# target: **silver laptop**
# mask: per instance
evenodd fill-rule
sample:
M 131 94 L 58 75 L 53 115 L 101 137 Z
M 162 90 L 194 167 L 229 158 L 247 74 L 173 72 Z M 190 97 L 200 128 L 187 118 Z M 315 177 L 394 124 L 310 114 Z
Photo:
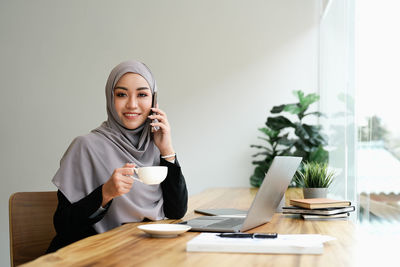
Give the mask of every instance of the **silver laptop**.
M 283 196 L 302 159 L 301 157 L 277 156 L 274 159 L 258 191 L 246 216 L 241 217 L 239 216 L 203 216 L 179 223 L 191 226 L 191 231 L 210 232 L 243 232 L 269 222 L 272 218 Z

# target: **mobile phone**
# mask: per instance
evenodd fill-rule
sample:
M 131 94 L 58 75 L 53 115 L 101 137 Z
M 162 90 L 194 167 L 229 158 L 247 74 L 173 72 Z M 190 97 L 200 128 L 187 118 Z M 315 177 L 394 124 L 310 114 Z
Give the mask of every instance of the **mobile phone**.
M 157 92 L 154 92 L 153 95 L 152 104 L 152 108 L 155 108 L 157 105 Z M 156 127 L 152 127 L 153 132 L 154 131 L 158 131 L 160 127 L 158 126 L 154 126 Z M 156 119 L 155 119 L 151 122 L 156 123 L 159 121 Z M 156 114 L 155 112 L 151 111 L 151 115 Z

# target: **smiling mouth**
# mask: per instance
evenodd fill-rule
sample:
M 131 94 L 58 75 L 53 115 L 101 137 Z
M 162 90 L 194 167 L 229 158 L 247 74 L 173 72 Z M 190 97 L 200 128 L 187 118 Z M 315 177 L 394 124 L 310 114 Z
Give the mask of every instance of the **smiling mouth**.
M 133 119 L 139 116 L 141 114 L 135 113 L 124 113 L 123 115 L 129 119 Z

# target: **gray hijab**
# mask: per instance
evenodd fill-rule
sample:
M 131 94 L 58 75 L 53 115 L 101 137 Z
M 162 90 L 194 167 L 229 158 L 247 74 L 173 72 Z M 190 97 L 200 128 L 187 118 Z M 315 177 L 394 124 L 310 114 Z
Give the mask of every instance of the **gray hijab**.
M 142 63 L 135 61 L 126 61 L 116 66 L 109 75 L 106 86 L 107 111 L 108 119 L 99 127 L 93 130 L 89 134 L 75 138 L 61 159 L 60 166 L 52 181 L 71 203 L 76 202 L 85 197 L 109 179 L 115 169 L 123 167 L 127 163 L 133 162 L 138 166 L 152 166 L 159 165 L 159 150 L 152 141 L 149 120 L 136 129 L 130 130 L 124 127 L 114 107 L 114 88 L 119 79 L 126 73 L 131 72 L 141 75 L 148 83 L 153 93 L 157 91 L 156 82 L 150 70 Z M 121 225 L 126 222 L 138 222 L 147 218 L 151 220 L 159 220 L 164 218 L 162 193 L 160 185 L 148 185 L 135 181 L 130 192 L 124 195 L 114 198 L 113 202 L 103 219 L 94 225 L 97 232 L 101 233 Z

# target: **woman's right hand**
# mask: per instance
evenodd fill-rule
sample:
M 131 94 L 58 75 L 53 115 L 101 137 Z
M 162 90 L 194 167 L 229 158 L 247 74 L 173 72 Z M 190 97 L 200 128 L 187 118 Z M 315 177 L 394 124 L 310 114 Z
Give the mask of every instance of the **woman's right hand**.
M 115 197 L 120 196 L 129 192 L 133 184 L 134 180 L 131 176 L 134 174 L 134 170 L 135 164 L 131 163 L 127 163 L 121 168 L 115 169 L 113 173 L 107 182 L 103 185 L 102 190 L 102 198 L 103 196 L 102 207 L 103 207 L 110 201 Z

